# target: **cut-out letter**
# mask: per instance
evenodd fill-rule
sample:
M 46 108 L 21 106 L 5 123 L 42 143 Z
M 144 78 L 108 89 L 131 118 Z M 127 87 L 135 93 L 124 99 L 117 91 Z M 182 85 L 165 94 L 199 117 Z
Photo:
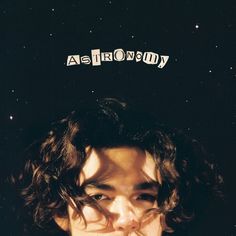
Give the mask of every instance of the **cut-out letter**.
M 81 63 L 86 64 L 90 64 L 91 62 L 91 60 L 89 56 L 85 55 L 86 56 L 82 56 L 81 59 Z
M 151 52 L 145 52 L 143 56 L 143 62 L 145 62 L 147 64 L 156 64 L 158 63 L 159 55 L 155 53 Z
M 158 66 L 158 68 L 163 68 L 166 64 L 169 58 L 169 56 L 166 56 L 162 55 L 160 56 L 161 60 Z
M 102 52 L 101 55 L 101 60 L 104 61 L 113 61 L 112 54 L 112 52 Z
M 136 57 L 136 62 L 138 62 L 142 60 L 142 55 L 144 54 L 140 51 L 137 51 L 136 54 L 135 59 Z
M 80 55 L 71 55 L 67 57 L 67 66 L 78 65 L 80 64 Z
M 125 59 L 125 53 L 123 49 L 118 49 L 114 50 L 114 60 L 119 61 L 124 61 Z
M 126 57 L 127 61 L 135 60 L 134 59 L 135 52 L 133 51 L 127 51 L 126 53 Z
M 95 66 L 100 66 L 101 64 L 101 62 L 100 49 L 94 49 L 92 50 L 91 51 L 92 61 L 92 65 Z

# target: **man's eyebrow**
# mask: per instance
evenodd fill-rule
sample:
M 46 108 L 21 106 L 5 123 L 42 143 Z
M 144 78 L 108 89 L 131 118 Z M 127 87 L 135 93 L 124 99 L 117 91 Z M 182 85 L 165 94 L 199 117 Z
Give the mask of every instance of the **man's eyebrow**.
M 115 191 L 115 186 L 110 185 L 102 183 L 96 182 L 97 181 L 92 181 L 83 184 L 83 188 L 94 188 L 102 190 Z M 157 190 L 160 185 L 159 183 L 155 181 L 150 181 L 152 182 L 144 182 L 136 184 L 133 189 L 136 190 L 148 190 L 153 189 Z
M 102 190 L 106 190 L 113 191 L 115 190 L 115 187 L 107 184 L 101 183 L 94 181 L 90 181 L 92 182 L 88 182 L 83 184 L 83 188 L 94 188 Z
M 138 183 L 138 184 L 134 186 L 134 190 L 144 190 L 155 189 L 159 189 L 157 188 L 161 185 L 159 183 L 155 181 L 150 181 L 152 182 L 146 182 Z

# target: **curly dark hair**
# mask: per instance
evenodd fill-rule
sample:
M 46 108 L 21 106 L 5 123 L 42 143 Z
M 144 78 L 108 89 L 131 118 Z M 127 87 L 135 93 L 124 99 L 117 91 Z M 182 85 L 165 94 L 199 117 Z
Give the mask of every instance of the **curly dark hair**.
M 86 194 L 82 186 L 78 186 L 78 178 L 86 159 L 85 147 L 90 146 L 94 148 L 104 148 L 125 146 L 138 147 L 151 153 L 162 178 L 162 183 L 158 192 L 158 210 L 165 215 L 166 223 L 173 230 L 183 227 L 205 209 L 207 201 L 220 194 L 220 186 L 224 180 L 216 170 L 215 165 L 211 163 L 205 150 L 196 140 L 188 138 L 180 131 L 167 129 L 164 125 L 157 122 L 155 116 L 134 110 L 125 103 L 116 99 L 106 98 L 82 105 L 67 117 L 54 124 L 47 136 L 29 149 L 30 157 L 25 166 L 24 171 L 18 178 L 21 185 L 21 195 L 25 201 L 25 205 L 37 225 L 44 227 L 51 223 L 55 215 L 67 217 L 67 206 L 71 198 L 75 202 L 78 214 L 83 218 L 82 207 L 87 204 L 92 204 L 102 212 L 102 208 Z

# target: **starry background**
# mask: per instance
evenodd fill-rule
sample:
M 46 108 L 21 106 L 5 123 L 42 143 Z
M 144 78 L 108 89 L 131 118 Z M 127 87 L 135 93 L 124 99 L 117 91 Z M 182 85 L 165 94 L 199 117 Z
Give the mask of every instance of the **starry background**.
M 236 4 L 231 1 L 169 1 L 114 1 L 81 1 L 77 0 L 51 1 L 2 0 L 0 4 L 0 24 L 1 28 L 0 43 L 0 134 L 1 176 L 3 180 L 19 162 L 18 153 L 37 136 L 47 125 L 75 107 L 77 102 L 85 98 L 94 98 L 112 96 L 121 97 L 135 102 L 144 109 L 151 110 L 159 114 L 160 119 L 172 126 L 184 129 L 190 135 L 200 140 L 215 157 L 224 175 L 229 202 L 236 198 L 235 185 L 236 106 L 235 95 L 236 68 L 235 43 L 235 8 Z M 75 54 L 90 55 L 90 50 L 100 48 L 103 52 L 121 48 L 128 50 L 152 51 L 164 55 L 170 55 L 169 61 L 163 69 L 140 62 L 129 61 L 117 62 L 103 62 L 102 66 L 96 67 L 85 65 L 66 67 L 67 56 Z M 234 224 L 232 211 L 235 206 L 232 202 L 232 209 L 228 209 L 229 222 Z

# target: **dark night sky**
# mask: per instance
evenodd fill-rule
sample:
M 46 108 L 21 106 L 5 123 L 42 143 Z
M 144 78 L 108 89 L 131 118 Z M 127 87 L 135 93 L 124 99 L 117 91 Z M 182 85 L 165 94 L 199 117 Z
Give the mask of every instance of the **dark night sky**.
M 235 89 L 236 74 L 235 37 L 236 21 L 235 16 L 236 4 L 232 1 L 194 1 L 190 0 L 180 1 L 101 1 L 65 1 L 28 1 L 24 0 L 18 1 L 2 0 L 0 4 L 0 66 L 1 70 L 0 87 L 0 118 L 1 176 L 7 176 L 16 160 L 18 151 L 37 137 L 39 130 L 68 111 L 72 110 L 79 100 L 89 97 L 95 97 L 118 96 L 135 101 L 144 109 L 152 110 L 160 115 L 160 119 L 174 127 L 183 128 L 186 132 L 200 140 L 215 156 L 225 176 L 227 189 L 231 199 L 235 199 L 236 195 L 234 191 L 235 181 L 236 110 Z M 103 51 L 112 51 L 118 48 L 129 50 L 150 51 L 170 56 L 168 63 L 162 70 L 155 66 L 131 61 L 115 62 L 105 62 L 99 67 L 84 65 L 65 67 L 67 56 L 75 54 L 90 55 L 90 49 L 99 48 Z

